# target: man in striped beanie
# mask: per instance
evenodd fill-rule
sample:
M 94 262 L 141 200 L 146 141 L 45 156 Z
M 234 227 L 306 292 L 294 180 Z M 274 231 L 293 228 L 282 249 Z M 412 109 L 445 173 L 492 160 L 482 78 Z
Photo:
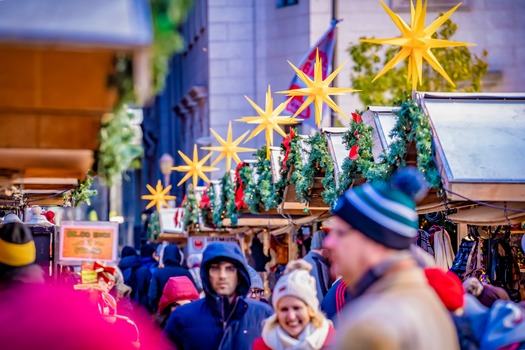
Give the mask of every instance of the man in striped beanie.
M 409 250 L 411 243 L 417 238 L 418 219 L 415 202 L 427 193 L 427 185 L 422 175 L 416 168 L 408 167 L 395 172 L 390 182 L 373 182 L 347 190 L 339 199 L 333 212 L 335 216 L 330 226 L 330 233 L 323 244 L 330 250 L 335 272 L 342 276 L 352 296 L 352 301 L 345 307 L 348 312 L 342 315 L 337 349 L 398 349 L 408 350 L 425 349 L 429 350 L 450 349 L 459 349 L 456 332 L 451 317 L 433 289 L 429 285 L 423 271 L 418 265 Z
M 10 222 L 0 226 L 0 290 L 20 283 L 39 284 L 44 283 L 44 273 L 41 267 L 35 264 L 36 254 L 36 248 L 30 229 L 20 222 Z

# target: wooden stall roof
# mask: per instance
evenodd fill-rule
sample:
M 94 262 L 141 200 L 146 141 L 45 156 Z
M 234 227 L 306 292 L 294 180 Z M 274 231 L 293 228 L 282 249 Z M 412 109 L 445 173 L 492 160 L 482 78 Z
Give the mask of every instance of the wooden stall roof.
M 448 190 L 447 196 L 452 200 L 461 200 L 468 199 L 482 201 L 525 201 L 525 93 L 438 93 L 416 92 L 415 96 L 428 117 L 432 127 L 434 144 L 436 149 L 436 161 L 441 174 L 444 187 Z
M 463 224 L 467 224 L 479 226 L 486 226 L 509 225 L 518 224 L 525 221 L 525 202 L 491 202 L 487 204 L 494 206 L 495 207 L 483 206 L 477 206 L 477 207 L 465 210 L 461 210 L 457 213 L 448 216 L 449 219 L 456 223 Z M 502 209 L 506 206 L 508 210 Z M 516 209 L 520 211 L 514 211 L 511 209 Z
M 43 44 L 57 46 L 104 46 L 112 49 L 141 47 L 148 46 L 152 41 L 153 35 L 149 5 L 149 0 L 92 0 L 88 1 L 80 0 L 24 0 L 23 2 L 17 1 L 0 1 L 0 42 L 6 43 Z

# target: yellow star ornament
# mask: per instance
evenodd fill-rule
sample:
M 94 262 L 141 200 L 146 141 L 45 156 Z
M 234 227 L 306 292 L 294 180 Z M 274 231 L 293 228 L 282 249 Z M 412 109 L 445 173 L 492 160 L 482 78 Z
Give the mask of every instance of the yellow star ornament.
M 226 158 L 226 170 L 229 171 L 231 170 L 231 166 L 232 158 L 236 161 L 237 164 L 241 163 L 241 160 L 237 154 L 241 152 L 252 152 L 257 150 L 250 148 L 239 147 L 240 142 L 245 138 L 249 131 L 246 132 L 241 136 L 234 141 L 232 135 L 232 125 L 230 121 L 228 131 L 227 140 L 225 140 L 212 129 L 210 130 L 219 142 L 221 146 L 203 147 L 200 149 L 206 150 L 222 152 L 220 154 L 211 165 L 212 166 L 216 165 L 222 158 Z
M 155 205 L 158 212 L 162 206 L 169 207 L 167 201 L 168 200 L 175 200 L 177 196 L 168 195 L 169 192 L 172 186 L 170 185 L 163 189 L 161 182 L 159 179 L 155 189 L 148 184 L 146 186 L 150 193 L 149 195 L 144 195 L 140 197 L 145 200 L 151 200 L 146 207 L 147 210 Z
M 458 46 L 474 46 L 474 44 L 439 39 L 435 39 L 431 37 L 462 3 L 460 3 L 443 15 L 439 17 L 431 24 L 425 28 L 425 23 L 427 7 L 427 0 L 422 6 L 422 0 L 417 0 L 415 9 L 412 0 L 411 1 L 411 21 L 410 26 L 403 21 L 400 16 L 395 13 L 381 0 L 379 0 L 382 6 L 401 32 L 401 36 L 395 38 L 373 39 L 363 39 L 362 42 L 366 42 L 378 44 L 387 44 L 401 47 L 401 50 L 388 62 L 383 69 L 373 80 L 374 81 L 408 57 L 408 72 L 407 81 L 411 80 L 413 90 L 422 82 L 422 64 L 424 59 L 429 63 L 431 67 L 444 77 L 452 86 L 456 86 L 431 51 L 432 48 L 440 48 Z
M 205 166 L 206 161 L 211 157 L 212 153 L 210 153 L 203 158 L 199 160 L 198 157 L 197 146 L 195 143 L 193 154 L 193 160 L 188 157 L 182 152 L 179 149 L 178 153 L 183 159 L 186 163 L 186 165 L 174 167 L 171 169 L 181 172 L 186 172 L 186 174 L 176 186 L 179 186 L 191 177 L 192 177 L 194 189 L 197 185 L 198 179 L 201 178 L 208 183 L 210 182 L 209 178 L 203 172 L 213 172 L 219 169 L 211 166 Z
M 338 74 L 346 62 L 341 65 L 324 80 L 322 77 L 322 62 L 317 49 L 316 54 L 316 61 L 314 67 L 314 78 L 312 81 L 309 76 L 288 61 L 300 79 L 305 83 L 307 87 L 291 90 L 282 91 L 277 93 L 286 94 L 291 97 L 300 96 L 308 96 L 299 109 L 295 113 L 293 117 L 295 117 L 313 102 L 315 107 L 315 121 L 318 128 L 320 127 L 321 123 L 323 102 L 327 104 L 335 111 L 348 119 L 346 115 L 331 98 L 330 95 L 342 95 L 347 93 L 360 91 L 349 88 L 333 87 L 329 86 Z
M 253 131 L 245 142 L 248 141 L 263 131 L 265 131 L 266 136 L 267 156 L 268 160 L 270 157 L 270 147 L 273 146 L 273 131 L 276 131 L 285 138 L 286 134 L 279 124 L 289 125 L 298 123 L 294 117 L 280 116 L 279 114 L 283 112 L 287 105 L 291 101 L 291 97 L 277 107 L 278 108 L 273 109 L 273 99 L 271 95 L 271 89 L 269 85 L 266 95 L 265 108 L 264 110 L 256 104 L 249 98 L 244 96 L 260 116 L 252 116 L 244 117 L 235 121 L 245 122 L 251 124 L 259 124 Z

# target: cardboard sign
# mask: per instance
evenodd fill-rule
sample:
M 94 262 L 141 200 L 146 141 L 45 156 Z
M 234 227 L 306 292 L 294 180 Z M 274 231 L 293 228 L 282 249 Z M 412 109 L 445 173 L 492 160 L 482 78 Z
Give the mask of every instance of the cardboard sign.
M 159 218 L 161 230 L 162 233 L 186 233 L 184 227 L 184 222 L 185 208 L 164 208 L 159 211 Z
M 59 264 L 78 264 L 79 262 L 110 261 L 116 261 L 118 256 L 117 254 L 118 242 L 118 224 L 113 222 L 85 222 L 63 221 L 60 228 L 58 241 L 59 247 Z

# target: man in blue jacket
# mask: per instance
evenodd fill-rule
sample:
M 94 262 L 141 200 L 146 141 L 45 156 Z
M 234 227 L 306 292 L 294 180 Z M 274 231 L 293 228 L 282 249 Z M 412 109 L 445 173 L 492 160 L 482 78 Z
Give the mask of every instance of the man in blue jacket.
M 201 268 L 201 277 L 206 297 L 197 301 L 179 307 L 171 314 L 164 331 L 175 344 L 178 350 L 199 349 L 251 349 L 254 340 L 261 335 L 263 321 L 273 313 L 269 305 L 246 297 L 250 289 L 250 279 L 245 259 L 238 245 L 231 243 L 211 243 L 204 252 Z
M 182 255 L 177 245 L 173 244 L 165 247 L 163 258 L 164 268 L 155 269 L 152 275 L 148 293 L 149 302 L 150 302 L 151 311 L 155 312 L 158 308 L 158 304 L 163 292 L 163 289 L 170 277 L 183 276 L 187 277 L 195 284 L 189 270 L 181 266 L 182 262 Z

